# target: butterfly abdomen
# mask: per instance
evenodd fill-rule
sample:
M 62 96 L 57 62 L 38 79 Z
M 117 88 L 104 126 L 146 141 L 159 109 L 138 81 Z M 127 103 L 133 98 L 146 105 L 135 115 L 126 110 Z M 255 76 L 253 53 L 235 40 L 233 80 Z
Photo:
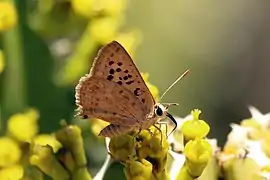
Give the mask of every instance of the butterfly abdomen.
M 123 126 L 111 124 L 107 126 L 103 129 L 101 131 L 99 134 L 99 136 L 109 137 L 113 137 L 125 134 L 131 131 L 134 128 L 126 126 Z

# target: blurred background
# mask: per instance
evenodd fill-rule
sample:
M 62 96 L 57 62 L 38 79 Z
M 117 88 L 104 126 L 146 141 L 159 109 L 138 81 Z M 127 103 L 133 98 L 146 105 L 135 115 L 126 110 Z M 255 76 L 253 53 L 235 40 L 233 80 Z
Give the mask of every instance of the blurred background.
M 5 1 L 1 0 L 0 5 L 0 71 L 1 135 L 5 134 L 8 121 L 11 115 L 25 111 L 29 108 L 34 108 L 39 114 L 38 126 L 40 133 L 49 133 L 58 129 L 60 120 L 64 119 L 68 122 L 85 123 L 73 118 L 75 106 L 74 95 L 74 89 L 80 77 L 89 71 L 92 62 L 99 48 L 112 40 L 118 40 L 129 52 L 141 72 L 149 74 L 149 81 L 158 87 L 161 95 L 171 83 L 187 69 L 191 69 L 190 73 L 167 93 L 162 102 L 176 102 L 181 105 L 170 109 L 175 116 L 185 117 L 194 107 L 203 110 L 202 118 L 209 122 L 211 129 L 210 137 L 214 137 L 218 139 L 220 146 L 224 143 L 230 128 L 229 124 L 250 116 L 247 106 L 252 105 L 256 107 L 263 113 L 270 112 L 270 52 L 270 0 L 232 0 L 222 1 L 204 0 L 196 1 L 182 0 L 158 1 L 150 0 L 146 1 L 140 0 L 133 1 L 123 0 L 21 0 Z M 92 158 L 96 152 L 101 152 L 98 145 L 89 155 L 97 164 L 102 164 L 107 151 L 103 148 L 104 154 L 99 157 Z M 85 139 L 86 143 L 92 143 L 96 141 L 91 133 Z M 10 3 L 15 3 L 15 9 Z

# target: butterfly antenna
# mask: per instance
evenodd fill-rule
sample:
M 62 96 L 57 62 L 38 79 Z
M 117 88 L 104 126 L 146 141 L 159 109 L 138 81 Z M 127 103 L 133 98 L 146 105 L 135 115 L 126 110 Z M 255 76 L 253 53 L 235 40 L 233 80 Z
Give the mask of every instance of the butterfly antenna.
M 186 70 L 185 72 L 172 83 L 162 95 L 160 99 L 161 100 L 170 89 L 180 80 L 190 72 L 190 70 Z

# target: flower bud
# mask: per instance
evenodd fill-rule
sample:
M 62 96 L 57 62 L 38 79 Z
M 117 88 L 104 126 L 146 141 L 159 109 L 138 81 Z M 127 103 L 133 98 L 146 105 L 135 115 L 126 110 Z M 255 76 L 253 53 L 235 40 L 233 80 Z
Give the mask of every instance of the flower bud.
M 193 119 L 185 122 L 184 123 L 181 130 L 184 136 L 186 142 L 190 140 L 194 140 L 196 138 L 202 138 L 206 136 L 209 133 L 210 129 L 209 125 L 203 120 L 200 120 L 199 117 L 200 113 L 201 115 L 201 111 L 197 109 L 196 109 L 191 112 L 192 116 L 193 114 Z

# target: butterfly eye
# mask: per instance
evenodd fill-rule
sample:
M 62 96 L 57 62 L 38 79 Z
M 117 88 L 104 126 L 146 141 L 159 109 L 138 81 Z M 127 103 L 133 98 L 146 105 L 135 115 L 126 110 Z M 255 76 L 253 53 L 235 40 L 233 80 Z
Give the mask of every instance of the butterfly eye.
M 163 113 L 162 109 L 158 106 L 155 111 L 155 114 L 158 116 L 162 116 L 163 114 Z

